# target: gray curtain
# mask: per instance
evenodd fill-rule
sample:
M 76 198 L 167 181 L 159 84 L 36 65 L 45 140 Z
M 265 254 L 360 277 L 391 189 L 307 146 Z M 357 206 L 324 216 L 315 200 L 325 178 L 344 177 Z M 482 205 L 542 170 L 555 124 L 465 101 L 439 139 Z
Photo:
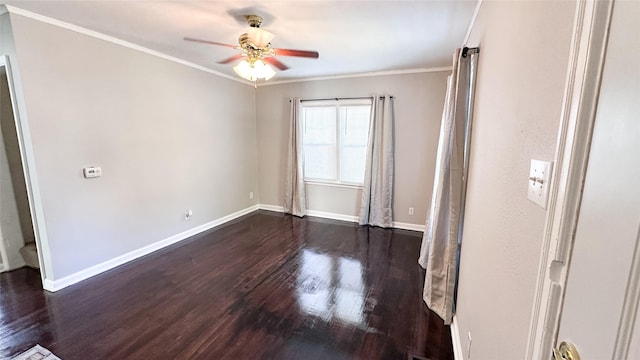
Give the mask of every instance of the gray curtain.
M 301 117 L 300 119 L 301 105 L 300 99 L 291 99 L 290 104 L 290 121 L 288 145 L 288 151 L 285 184 L 284 212 L 297 216 L 302 217 L 306 215 L 306 199 L 304 179 L 304 159 Z
M 423 298 L 428 307 L 439 315 L 447 325 L 451 323 L 454 312 L 458 269 L 459 249 L 462 231 L 468 162 L 472 109 L 477 57 L 476 51 L 471 51 L 463 58 L 459 48 L 454 55 L 453 70 L 448 82 L 437 153 L 433 192 L 418 262 L 426 271 Z
M 370 225 L 382 227 L 393 227 L 393 216 L 392 212 L 393 198 L 394 154 L 394 118 L 393 97 L 374 95 L 372 103 L 372 116 L 370 124 L 366 163 L 359 222 L 360 225 Z

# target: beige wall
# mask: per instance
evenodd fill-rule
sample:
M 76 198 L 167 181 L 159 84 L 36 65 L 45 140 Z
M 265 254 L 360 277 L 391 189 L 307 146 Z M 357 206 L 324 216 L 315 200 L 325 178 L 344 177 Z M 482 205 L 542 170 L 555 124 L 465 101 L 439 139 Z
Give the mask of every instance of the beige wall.
M 53 279 L 58 279 L 256 204 L 247 195 L 258 190 L 254 88 L 249 86 L 121 46 L 16 15 L 11 15 L 16 47 L 20 76 L 26 116 L 30 131 L 51 255 Z M 103 177 L 94 179 L 83 179 L 82 168 L 91 165 L 102 166 Z M 193 217 L 187 221 L 183 216 L 185 209 L 193 209 Z
M 568 1 L 556 2 L 514 2 L 484 1 L 467 45 L 481 47 L 479 62 L 468 188 L 459 282 L 457 317 L 465 360 L 467 355 L 467 333 L 471 332 L 472 339 L 471 359 L 523 359 L 526 348 L 546 211 L 526 199 L 530 159 L 554 160 L 575 7 L 575 2 Z
M 282 206 L 284 195 L 284 179 L 289 116 L 289 98 L 298 97 L 305 99 L 368 96 L 375 93 L 395 95 L 396 130 L 396 143 L 394 197 L 394 221 L 424 225 L 433 182 L 433 172 L 441 117 L 446 87 L 446 78 L 450 72 L 434 72 L 428 73 L 366 77 L 286 83 L 259 87 L 256 94 L 260 188 L 260 204 Z M 344 215 L 353 216 L 358 214 L 360 201 L 359 190 L 309 185 L 308 209 Z M 408 215 L 408 207 L 415 207 L 414 215 Z

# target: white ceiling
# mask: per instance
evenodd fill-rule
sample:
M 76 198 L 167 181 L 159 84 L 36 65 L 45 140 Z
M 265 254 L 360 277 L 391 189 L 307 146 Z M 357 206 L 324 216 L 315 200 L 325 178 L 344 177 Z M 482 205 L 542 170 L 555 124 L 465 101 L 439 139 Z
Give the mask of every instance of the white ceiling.
M 6 4 L 102 33 L 123 40 L 233 76 L 232 64 L 222 65 L 216 62 L 238 53 L 236 49 L 184 41 L 183 37 L 201 38 L 236 45 L 238 36 L 249 27 L 242 15 L 255 14 L 262 16 L 265 20 L 262 26 L 277 35 L 272 42 L 272 47 L 319 51 L 320 59 L 278 57 L 291 69 L 279 72 L 275 79 L 291 79 L 373 72 L 419 69 L 449 66 L 454 48 L 461 46 L 478 0 L 406 1 L 364 1 L 354 0 L 332 1 L 305 0 L 269 1 L 114 1 L 94 0 L 72 1 L 16 1 L 8 0 Z

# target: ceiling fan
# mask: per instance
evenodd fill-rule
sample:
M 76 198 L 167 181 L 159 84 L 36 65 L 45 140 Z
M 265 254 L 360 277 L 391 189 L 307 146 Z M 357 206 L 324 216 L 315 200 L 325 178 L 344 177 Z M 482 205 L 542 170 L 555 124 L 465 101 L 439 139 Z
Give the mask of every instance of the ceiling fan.
M 261 27 L 263 18 L 257 15 L 247 15 L 246 18 L 250 28 L 246 33 L 241 34 L 238 41 L 240 46 L 206 40 L 187 37 L 183 40 L 215 45 L 229 47 L 241 50 L 241 53 L 218 62 L 221 64 L 227 64 L 242 59 L 242 61 L 234 67 L 234 71 L 240 76 L 251 81 L 256 81 L 260 79 L 268 80 L 277 73 L 268 65 L 272 65 L 283 71 L 289 68 L 274 56 L 286 56 L 310 58 L 318 59 L 319 55 L 317 51 L 272 48 L 270 42 L 276 36 L 272 33 L 262 28 Z

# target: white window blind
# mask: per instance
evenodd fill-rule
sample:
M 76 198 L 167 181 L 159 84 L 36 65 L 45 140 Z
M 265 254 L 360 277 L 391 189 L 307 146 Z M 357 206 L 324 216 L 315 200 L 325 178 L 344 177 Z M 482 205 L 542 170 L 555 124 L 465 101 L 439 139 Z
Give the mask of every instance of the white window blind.
M 361 185 L 364 180 L 364 176 L 369 125 L 371 113 L 371 100 L 345 101 L 339 101 L 303 103 L 302 109 L 303 125 L 304 129 L 303 138 L 305 180 L 356 185 Z

